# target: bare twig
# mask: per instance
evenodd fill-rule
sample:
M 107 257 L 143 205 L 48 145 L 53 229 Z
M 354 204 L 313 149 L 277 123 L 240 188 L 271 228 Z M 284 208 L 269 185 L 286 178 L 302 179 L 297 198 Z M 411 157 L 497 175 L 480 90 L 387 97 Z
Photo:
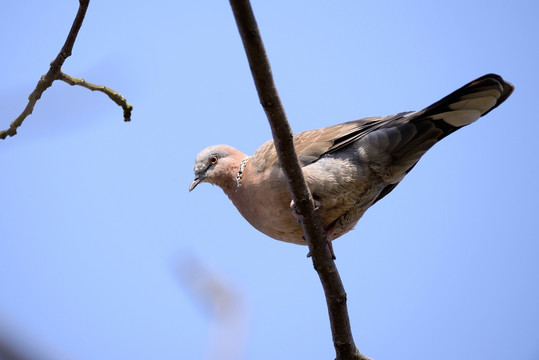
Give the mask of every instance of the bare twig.
M 123 108 L 124 116 L 124 121 L 128 122 L 132 119 L 130 119 L 131 113 L 133 106 L 127 103 L 126 99 L 122 95 L 108 87 L 87 82 L 87 81 L 81 78 L 75 78 L 68 75 L 61 71 L 58 75 L 57 79 L 65 82 L 72 86 L 78 85 L 88 89 L 92 91 L 97 91 L 101 92 L 105 94 L 113 101 L 119 106 Z
M 337 359 L 359 359 L 364 360 L 368 359 L 357 350 L 353 339 L 346 302 L 347 298 L 344 288 L 326 241 L 323 227 L 315 211 L 312 197 L 304 179 L 294 147 L 292 132 L 283 107 L 275 86 L 269 62 L 249 0 L 230 0 L 236 21 L 243 43 L 260 100 L 268 118 L 271 127 L 275 145 L 280 162 L 298 212 L 303 215 L 302 225 L 312 257 L 313 264 L 320 278 L 326 297 L 332 333 Z
M 22 113 L 12 122 L 7 130 L 0 131 L 0 139 L 4 139 L 8 136 L 13 136 L 17 134 L 17 129 L 21 126 L 23 122 L 33 111 L 35 104 L 41 97 L 45 90 L 49 88 L 55 80 L 60 79 L 61 75 L 61 68 L 66 59 L 71 56 L 73 47 L 79 31 L 82 25 L 90 0 L 79 0 L 79 8 L 72 25 L 66 40 L 61 50 L 55 59 L 51 62 L 49 70 L 46 74 L 41 77 L 32 93 L 28 97 L 29 101 Z M 124 120 L 129 122 L 129 117 L 132 107 L 130 104 L 125 106 L 119 103 L 107 93 L 116 103 L 124 108 Z M 111 93 L 116 93 L 111 90 Z

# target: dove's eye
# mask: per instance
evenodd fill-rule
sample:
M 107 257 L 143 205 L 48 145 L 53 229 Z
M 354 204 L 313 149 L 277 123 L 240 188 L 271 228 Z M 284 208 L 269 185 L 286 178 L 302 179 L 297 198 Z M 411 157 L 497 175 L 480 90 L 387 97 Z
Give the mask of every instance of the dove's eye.
M 218 161 L 218 157 L 214 155 L 210 157 L 210 163 L 211 165 L 215 165 Z

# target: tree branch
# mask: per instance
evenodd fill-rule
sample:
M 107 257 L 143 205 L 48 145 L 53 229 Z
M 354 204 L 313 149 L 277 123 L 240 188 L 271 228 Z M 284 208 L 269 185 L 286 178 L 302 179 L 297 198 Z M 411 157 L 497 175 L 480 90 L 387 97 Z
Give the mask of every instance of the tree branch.
M 124 121 L 129 123 L 133 106 L 127 103 L 126 99 L 122 95 L 108 87 L 87 82 L 87 81 L 81 78 L 75 78 L 68 75 L 61 71 L 58 75 L 57 79 L 63 81 L 72 86 L 77 85 L 88 89 L 92 91 L 97 91 L 101 92 L 105 94 L 113 101 L 119 106 L 123 108 L 124 116 Z
M 352 359 L 368 360 L 368 358 L 361 354 L 356 347 L 353 338 L 346 304 L 347 300 L 346 293 L 326 241 L 324 229 L 315 211 L 312 196 L 305 182 L 294 147 L 292 131 L 288 122 L 285 112 L 274 83 L 270 65 L 249 0 L 230 0 L 233 11 L 246 53 L 260 101 L 270 124 L 278 157 L 298 212 L 303 215 L 302 226 L 312 258 L 313 264 L 320 278 L 325 294 L 337 360 Z
M 35 104 L 41 97 L 45 90 L 49 88 L 55 80 L 60 79 L 61 75 L 61 68 L 66 59 L 71 56 L 73 47 L 79 31 L 82 25 L 90 0 L 79 0 L 79 8 L 72 25 L 66 40 L 61 50 L 54 60 L 51 62 L 49 70 L 46 74 L 41 77 L 32 93 L 28 97 L 29 101 L 22 113 L 12 122 L 7 130 L 0 131 L 0 139 L 4 139 L 8 136 L 13 136 L 17 134 L 17 129 L 21 126 L 23 122 L 33 111 Z M 132 106 L 127 104 L 124 105 L 119 103 L 107 93 L 116 103 L 124 108 L 124 120 L 128 122 Z M 125 104 L 125 99 L 120 97 Z M 68 75 L 62 73 L 64 77 Z M 111 93 L 116 93 L 111 90 Z M 104 90 L 99 90 L 104 92 Z

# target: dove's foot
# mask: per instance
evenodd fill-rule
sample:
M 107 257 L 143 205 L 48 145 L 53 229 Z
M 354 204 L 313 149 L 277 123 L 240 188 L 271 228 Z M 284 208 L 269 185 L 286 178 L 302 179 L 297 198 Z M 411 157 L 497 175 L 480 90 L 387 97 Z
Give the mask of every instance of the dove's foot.
M 332 242 L 331 240 L 327 240 L 327 245 L 329 249 L 331 256 L 333 260 L 336 260 L 336 257 L 333 249 Z M 311 252 L 309 251 L 306 257 L 311 257 Z M 305 236 L 302 236 L 302 239 L 306 241 Z
M 305 216 L 297 211 L 297 208 L 295 203 L 294 200 L 291 200 L 290 207 L 293 216 L 297 219 L 298 223 L 301 223 L 302 220 L 305 219 Z M 314 207 L 314 209 L 315 211 L 319 209 L 320 207 L 320 202 L 316 200 L 314 200 L 315 209 Z

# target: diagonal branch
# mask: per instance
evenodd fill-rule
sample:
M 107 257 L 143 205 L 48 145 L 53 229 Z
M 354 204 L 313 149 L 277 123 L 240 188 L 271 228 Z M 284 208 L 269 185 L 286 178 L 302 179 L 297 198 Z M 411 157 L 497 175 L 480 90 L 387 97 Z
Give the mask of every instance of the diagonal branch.
M 303 215 L 302 225 L 312 257 L 313 264 L 320 278 L 325 293 L 334 344 L 338 360 L 351 359 L 367 360 L 368 358 L 361 354 L 356 347 L 352 335 L 346 302 L 346 293 L 326 241 L 323 227 L 315 211 L 312 197 L 304 179 L 294 147 L 292 131 L 288 122 L 285 112 L 274 83 L 270 65 L 249 0 L 230 0 L 233 11 L 246 53 L 260 101 L 264 109 L 271 127 L 275 145 L 280 162 L 298 212 Z
M 90 0 L 79 0 L 79 7 L 71 28 L 64 44 L 61 50 L 54 60 L 51 62 L 49 70 L 46 74 L 41 77 L 32 93 L 28 97 L 29 101 L 22 113 L 12 122 L 7 130 L 0 131 L 0 139 L 4 139 L 8 136 L 13 136 L 17 134 L 17 129 L 21 126 L 23 122 L 33 111 L 35 105 L 42 95 L 52 84 L 56 80 L 60 78 L 61 68 L 68 57 L 71 56 L 73 47 L 79 31 L 82 25 Z M 117 102 L 113 99 L 117 103 L 124 108 L 124 120 L 129 121 L 130 110 L 127 112 L 125 107 Z M 131 108 L 133 106 L 127 105 Z

